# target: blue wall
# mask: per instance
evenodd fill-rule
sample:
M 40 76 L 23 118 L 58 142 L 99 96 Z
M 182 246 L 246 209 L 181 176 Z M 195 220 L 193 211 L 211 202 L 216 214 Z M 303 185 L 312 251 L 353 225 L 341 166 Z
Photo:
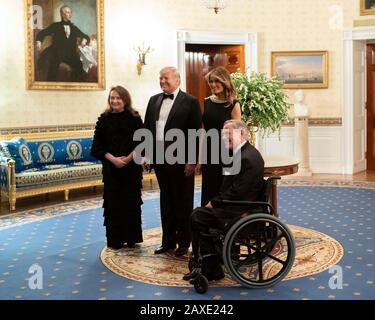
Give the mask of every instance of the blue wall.
M 89 35 L 97 34 L 97 25 L 96 16 L 97 18 L 96 9 L 96 0 L 82 0 L 78 1 L 74 0 L 64 0 L 65 4 L 71 7 L 73 12 L 72 15 L 72 21 L 77 27 L 81 29 L 81 31 Z

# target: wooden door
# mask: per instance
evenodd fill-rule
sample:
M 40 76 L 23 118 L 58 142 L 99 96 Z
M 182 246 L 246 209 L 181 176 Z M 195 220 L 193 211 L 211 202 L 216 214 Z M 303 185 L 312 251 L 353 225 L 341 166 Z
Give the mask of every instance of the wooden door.
M 219 65 L 225 66 L 224 67 L 231 73 L 233 73 L 239 70 L 244 73 L 245 71 L 244 49 L 244 45 L 232 45 L 228 46 L 221 46 L 220 50 L 220 54 L 224 56 L 226 61 L 222 61 L 225 63 Z
M 367 170 L 375 170 L 375 44 L 368 44 L 367 47 L 367 104 L 366 102 L 367 110 L 367 151 L 366 155 L 367 163 Z
M 206 65 L 206 54 L 202 52 L 185 52 L 186 74 L 186 92 L 196 97 L 199 101 L 201 105 L 201 112 L 202 110 L 202 102 L 205 96 L 206 90 L 206 83 L 201 79 L 204 79 L 204 74 L 208 73 L 205 71 Z
M 236 72 L 238 70 L 245 73 L 245 68 L 244 45 L 211 45 L 187 44 L 185 52 L 186 76 L 186 89 L 188 93 L 198 98 L 201 105 L 201 110 L 203 110 L 203 102 L 204 98 L 211 95 L 211 91 L 204 77 L 211 70 L 216 67 L 221 66 L 225 67 L 230 73 Z

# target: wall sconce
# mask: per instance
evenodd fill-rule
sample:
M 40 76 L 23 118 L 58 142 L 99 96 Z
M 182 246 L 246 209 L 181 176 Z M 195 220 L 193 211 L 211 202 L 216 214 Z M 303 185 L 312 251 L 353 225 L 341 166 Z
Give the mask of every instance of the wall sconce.
M 209 9 L 213 9 L 216 15 L 220 10 L 224 9 L 227 5 L 228 0 L 204 0 L 205 6 Z
M 145 64 L 146 66 L 146 54 L 154 51 L 154 49 L 149 46 L 146 48 L 143 42 L 142 45 L 138 45 L 137 47 L 134 47 L 134 49 L 138 54 L 138 58 L 136 66 L 138 74 L 139 76 L 141 73 L 142 68 Z

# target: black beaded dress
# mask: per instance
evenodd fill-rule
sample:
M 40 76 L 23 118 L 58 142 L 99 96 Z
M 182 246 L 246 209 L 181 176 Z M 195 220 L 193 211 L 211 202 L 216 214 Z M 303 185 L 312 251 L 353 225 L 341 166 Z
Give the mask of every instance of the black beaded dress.
M 201 167 L 202 173 L 202 185 L 201 206 L 205 206 L 212 198 L 218 195 L 223 179 L 222 171 L 223 165 L 221 160 L 220 153 L 217 157 L 219 163 L 215 164 L 215 158 L 211 153 L 211 140 L 207 138 L 207 144 L 202 146 L 206 153 L 207 151 L 207 160 L 206 164 L 202 163 Z M 220 143 L 219 144 L 219 150 L 223 147 L 221 139 L 221 131 L 225 122 L 226 121 L 231 119 L 231 115 L 234 105 L 239 101 L 235 100 L 231 103 L 218 100 L 213 96 L 211 96 L 204 99 L 204 109 L 202 117 L 203 126 L 206 132 L 210 130 L 217 130 Z
M 91 154 L 98 159 L 102 161 L 103 169 L 104 195 L 103 193 L 104 223 L 106 227 L 107 245 L 111 247 L 117 247 L 125 243 L 131 244 L 143 242 L 142 232 L 141 209 L 142 201 L 141 197 L 142 179 L 142 167 L 133 161 L 121 168 L 116 168 L 110 161 L 105 158 L 105 153 L 110 153 L 114 156 L 128 156 L 140 142 L 133 141 L 133 135 L 136 130 L 143 127 L 143 123 L 140 117 L 133 116 L 128 110 L 118 113 L 103 113 L 97 121 L 91 150 Z

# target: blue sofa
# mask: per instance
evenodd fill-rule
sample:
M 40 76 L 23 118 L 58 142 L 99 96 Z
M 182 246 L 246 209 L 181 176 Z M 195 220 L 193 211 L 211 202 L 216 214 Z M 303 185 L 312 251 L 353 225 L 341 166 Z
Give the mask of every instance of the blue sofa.
M 102 167 L 101 162 L 90 156 L 93 132 L 89 130 L 85 131 L 78 131 L 66 132 L 26 134 L 21 137 L 17 137 L 6 139 L 0 136 L 0 178 L 1 194 L 2 200 L 8 199 L 11 211 L 16 209 L 16 201 L 18 198 L 58 191 L 64 191 L 65 196 L 65 200 L 68 200 L 69 190 L 73 189 L 99 185 L 102 184 Z

